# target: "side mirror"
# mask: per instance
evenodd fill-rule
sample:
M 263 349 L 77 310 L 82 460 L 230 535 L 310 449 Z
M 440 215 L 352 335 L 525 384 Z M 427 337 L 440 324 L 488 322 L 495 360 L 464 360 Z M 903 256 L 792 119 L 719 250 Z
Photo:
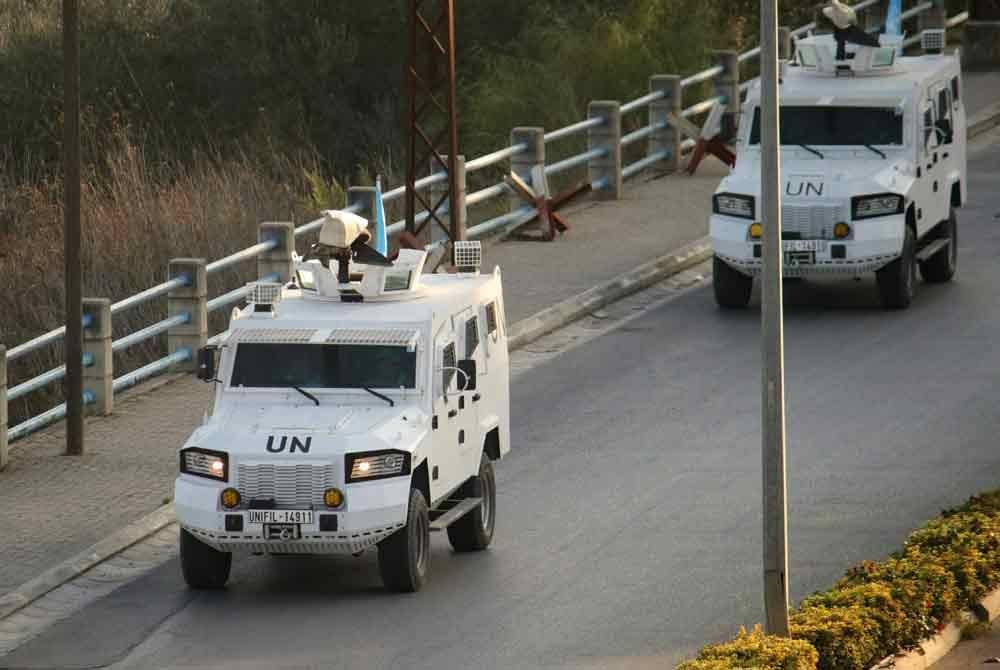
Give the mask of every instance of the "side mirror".
M 465 359 L 458 361 L 457 366 L 462 372 L 465 378 L 464 386 L 461 387 L 460 391 L 472 391 L 476 389 L 477 379 L 477 368 L 475 359 Z
M 198 362 L 197 377 L 206 382 L 213 382 L 216 378 L 216 368 L 215 353 L 216 349 L 213 347 L 206 347 L 198 350 L 197 357 Z

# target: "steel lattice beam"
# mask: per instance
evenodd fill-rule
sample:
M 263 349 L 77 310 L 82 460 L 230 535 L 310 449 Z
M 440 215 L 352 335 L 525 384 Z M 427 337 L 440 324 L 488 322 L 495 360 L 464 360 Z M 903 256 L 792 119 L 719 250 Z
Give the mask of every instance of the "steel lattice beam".
M 409 0 L 410 45 L 407 78 L 409 98 L 408 131 L 409 139 L 406 187 L 406 231 L 419 236 L 428 224 L 440 227 L 451 240 L 464 239 L 458 216 L 449 217 L 447 213 L 457 211 L 456 167 L 458 154 L 456 98 L 454 0 Z M 448 178 L 446 196 L 437 199 L 424 197 L 416 191 L 415 184 L 421 173 L 429 169 L 445 172 Z M 427 209 L 429 216 L 420 226 L 416 226 L 415 217 L 418 203 Z

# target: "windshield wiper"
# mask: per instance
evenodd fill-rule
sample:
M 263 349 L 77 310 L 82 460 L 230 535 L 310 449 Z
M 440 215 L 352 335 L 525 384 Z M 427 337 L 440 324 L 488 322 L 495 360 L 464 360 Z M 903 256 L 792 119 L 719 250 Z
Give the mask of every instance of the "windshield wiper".
M 297 386 L 290 386 L 295 390 L 307 398 L 313 401 L 316 406 L 320 406 L 320 402 L 315 396 L 301 388 Z
M 887 157 L 885 153 L 873 146 L 869 144 L 864 144 L 864 146 L 873 152 L 882 157 L 880 158 L 886 159 Z
M 819 151 L 805 144 L 798 144 L 797 146 L 801 147 L 823 159 L 826 157 Z
M 389 403 L 390 407 L 394 407 L 394 401 L 390 398 L 367 387 L 360 387 L 364 390 L 374 396 Z

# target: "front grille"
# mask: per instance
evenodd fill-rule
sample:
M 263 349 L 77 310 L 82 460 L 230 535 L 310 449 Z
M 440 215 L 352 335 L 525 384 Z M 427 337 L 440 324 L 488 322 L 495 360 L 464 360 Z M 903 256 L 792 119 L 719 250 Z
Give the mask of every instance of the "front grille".
M 247 502 L 261 498 L 274 498 L 277 508 L 300 508 L 323 507 L 325 490 L 336 485 L 336 471 L 334 465 L 299 464 L 293 465 L 258 465 L 238 464 L 237 469 L 237 487 L 243 500 Z
M 843 208 L 839 205 L 782 205 L 782 225 L 783 237 L 788 234 L 799 235 L 798 239 L 834 239 L 833 230 L 836 223 L 847 221 Z

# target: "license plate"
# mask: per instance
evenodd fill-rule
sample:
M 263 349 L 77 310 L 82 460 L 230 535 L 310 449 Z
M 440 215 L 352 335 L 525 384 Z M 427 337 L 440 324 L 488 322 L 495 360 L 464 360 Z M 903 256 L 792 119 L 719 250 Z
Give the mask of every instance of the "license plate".
M 822 240 L 784 240 L 783 245 L 784 251 L 790 251 L 794 252 L 799 251 L 825 251 L 828 242 Z
M 303 510 L 251 510 L 247 511 L 249 523 L 260 524 L 310 524 L 314 523 L 314 515 L 313 511 Z

